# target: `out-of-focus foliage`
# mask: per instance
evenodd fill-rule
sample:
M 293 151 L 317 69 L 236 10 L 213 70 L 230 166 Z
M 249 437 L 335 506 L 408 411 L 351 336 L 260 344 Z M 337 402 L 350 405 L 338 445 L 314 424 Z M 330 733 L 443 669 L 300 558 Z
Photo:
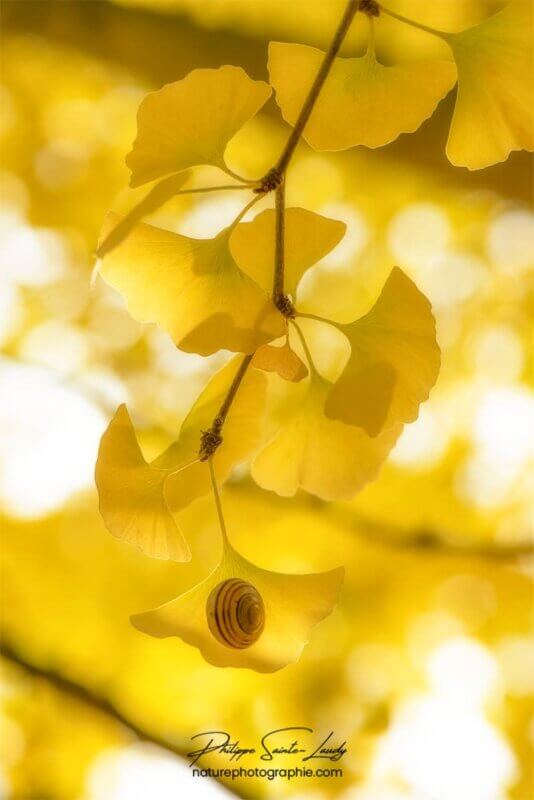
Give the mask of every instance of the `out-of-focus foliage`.
M 362 800 L 434 796 L 442 800 L 527 800 L 531 783 L 528 718 L 534 670 L 528 632 L 531 591 L 527 562 L 471 557 L 402 543 L 428 531 L 445 545 L 494 547 L 526 541 L 532 531 L 532 358 L 529 321 L 532 305 L 533 228 L 528 156 L 513 154 L 506 163 L 475 176 L 447 165 L 443 151 L 451 102 L 417 133 L 383 150 L 314 155 L 303 143 L 291 168 L 288 202 L 345 222 L 349 231 L 340 245 L 307 273 L 300 291 L 312 314 L 314 296 L 340 320 L 355 319 L 370 310 L 394 262 L 412 277 L 433 303 L 443 360 L 441 377 L 418 421 L 403 434 L 380 478 L 353 502 L 326 505 L 302 495 L 288 502 L 253 486 L 238 470 L 222 496 L 233 543 L 251 561 L 269 570 L 316 573 L 346 563 L 347 579 L 338 608 L 313 634 L 301 662 L 272 676 L 212 667 L 194 649 L 175 639 L 152 640 L 129 627 L 129 615 L 162 604 L 206 576 L 218 561 L 220 548 L 212 500 L 202 498 L 177 516 L 195 556 L 190 566 L 156 562 L 108 536 L 98 516 L 92 473 L 98 441 L 117 404 L 127 400 L 147 459 L 153 458 L 175 439 L 179 425 L 210 374 L 225 362 L 220 354 L 204 360 L 178 352 L 165 334 L 133 322 L 116 296 L 99 278 L 91 289 L 90 278 L 101 219 L 108 206 L 125 213 L 142 195 L 142 190 L 120 191 L 129 178 L 123 159 L 134 138 L 136 109 L 144 93 L 197 67 L 231 62 L 244 65 L 254 78 L 265 78 L 266 43 L 248 36 L 291 38 L 323 47 L 341 3 L 294 4 L 285 2 L 177 2 L 167 2 L 166 16 L 100 3 L 5 3 L 2 70 L 2 249 L 0 269 L 0 460 L 2 635 L 25 659 L 54 669 L 112 701 L 131 721 L 188 751 L 191 735 L 216 725 L 247 742 L 280 725 L 302 724 L 348 737 L 343 780 L 232 782 L 231 790 L 249 797 L 310 795 Z M 15 798 L 117 798 L 133 762 L 120 760 L 132 738 L 122 727 L 28 676 L 6 667 L 2 713 L 2 782 Z M 213 236 L 234 219 L 243 202 L 230 193 L 219 198 L 173 199 L 152 221 L 186 236 Z M 231 169 L 261 175 L 277 158 L 289 130 L 266 111 L 245 126 L 226 154 Z M 467 2 L 444 4 L 395 3 L 395 10 L 453 31 L 480 20 L 498 4 Z M 442 58 L 441 45 L 390 22 L 379 45 L 394 60 L 407 51 Z M 340 341 L 309 320 L 306 335 L 317 339 L 322 371 L 335 380 L 349 353 Z M 184 11 L 216 32 L 208 33 L 177 15 Z

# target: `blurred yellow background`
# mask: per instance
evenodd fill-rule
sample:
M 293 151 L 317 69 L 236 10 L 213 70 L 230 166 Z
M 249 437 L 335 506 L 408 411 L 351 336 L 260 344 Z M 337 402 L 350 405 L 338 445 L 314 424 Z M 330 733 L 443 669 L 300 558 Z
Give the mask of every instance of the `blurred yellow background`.
M 534 645 L 529 635 L 533 593 L 528 548 L 533 529 L 532 269 L 534 262 L 531 156 L 515 152 L 506 163 L 473 174 L 450 165 L 443 154 L 453 97 L 447 97 L 431 120 L 387 148 L 318 155 L 301 143 L 289 173 L 288 201 L 347 222 L 347 236 L 307 277 L 306 290 L 363 313 L 370 307 L 393 263 L 400 265 L 433 302 L 444 361 L 439 381 L 417 422 L 407 427 L 379 480 L 350 503 L 326 504 L 302 493 L 288 501 L 255 487 L 243 468 L 226 487 L 223 499 L 236 546 L 245 556 L 270 569 L 306 572 L 346 565 L 347 576 L 338 609 L 314 631 L 299 663 L 273 675 L 213 667 L 178 639 L 152 640 L 131 628 L 128 615 L 160 604 L 196 582 L 217 563 L 219 541 L 211 499 L 201 500 L 179 515 L 195 556 L 190 566 L 154 561 L 111 538 L 98 515 L 93 471 L 99 439 L 118 403 L 127 401 L 147 452 L 157 452 L 174 438 L 184 414 L 225 355 L 203 358 L 178 352 L 164 332 L 132 321 L 115 293 L 98 278 L 91 287 L 95 245 L 105 211 L 128 209 L 143 192 L 128 190 L 124 158 L 134 137 L 136 108 L 146 92 L 201 66 L 240 65 L 254 78 L 266 78 L 266 46 L 270 38 L 326 46 L 344 0 L 130 0 L 77 2 L 4 0 L 1 74 L 0 327 L 0 480 L 2 663 L 0 796 L 25 800 L 133 800 L 226 796 L 225 790 L 206 780 L 192 780 L 186 762 L 174 754 L 190 750 L 192 734 L 220 728 L 247 743 L 280 726 L 301 725 L 348 740 L 342 778 L 229 781 L 228 792 L 247 798 L 291 797 L 300 800 L 528 800 L 532 795 Z M 277 159 L 288 133 L 272 101 L 231 143 L 228 162 L 239 172 L 258 177 Z M 187 236 L 210 236 L 234 218 L 243 201 L 229 194 L 175 198 L 153 219 Z M 502 7 L 502 2 L 390 0 L 390 8 L 439 28 L 459 31 Z M 443 43 L 387 18 L 378 28 L 378 52 L 384 62 L 448 55 Z M 361 51 L 365 26 L 357 20 L 345 46 L 346 54 Z

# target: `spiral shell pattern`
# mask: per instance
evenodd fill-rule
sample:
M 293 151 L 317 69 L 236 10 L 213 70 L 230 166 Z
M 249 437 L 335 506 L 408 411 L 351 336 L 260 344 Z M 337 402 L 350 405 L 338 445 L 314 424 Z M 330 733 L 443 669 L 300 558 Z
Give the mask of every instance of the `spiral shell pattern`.
M 244 649 L 255 643 L 259 638 L 264 628 L 265 622 L 265 609 L 261 596 L 252 584 L 236 578 L 231 578 L 217 585 L 210 593 L 207 604 L 207 618 L 210 631 L 219 642 L 228 647 L 236 649 Z

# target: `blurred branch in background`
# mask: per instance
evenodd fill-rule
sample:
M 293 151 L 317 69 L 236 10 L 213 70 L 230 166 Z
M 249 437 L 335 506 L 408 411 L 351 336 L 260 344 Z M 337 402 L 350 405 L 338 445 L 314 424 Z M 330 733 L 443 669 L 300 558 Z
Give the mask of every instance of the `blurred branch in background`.
M 67 678 L 57 671 L 51 668 L 46 668 L 32 662 L 12 647 L 12 646 L 3 634 L 0 644 L 0 657 L 12 665 L 20 668 L 33 677 L 44 680 L 52 685 L 56 690 L 90 706 L 94 709 L 113 718 L 117 722 L 124 726 L 141 741 L 149 742 L 179 757 L 183 757 L 184 753 L 169 741 L 140 728 L 131 720 L 127 718 L 108 700 L 95 694 L 84 686 Z
M 348 509 L 330 504 L 326 511 L 330 518 L 371 543 L 390 548 L 411 549 L 441 556 L 445 556 L 510 561 L 534 554 L 533 544 L 529 541 L 507 544 L 489 543 L 485 544 L 469 543 L 469 538 L 458 531 L 439 531 L 424 527 L 407 529 L 401 526 L 387 525 L 366 518 Z

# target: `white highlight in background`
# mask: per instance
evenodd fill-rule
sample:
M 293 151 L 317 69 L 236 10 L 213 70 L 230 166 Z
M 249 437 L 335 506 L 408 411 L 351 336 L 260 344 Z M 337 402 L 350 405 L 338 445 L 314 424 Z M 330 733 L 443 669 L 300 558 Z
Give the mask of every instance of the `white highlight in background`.
M 180 798 L 195 798 L 195 800 L 228 800 L 235 796 L 211 779 L 198 777 L 193 777 L 192 771 L 185 762 L 152 745 L 136 744 L 123 748 L 105 752 L 97 758 L 88 776 L 88 800 L 168 800 L 176 800 Z

